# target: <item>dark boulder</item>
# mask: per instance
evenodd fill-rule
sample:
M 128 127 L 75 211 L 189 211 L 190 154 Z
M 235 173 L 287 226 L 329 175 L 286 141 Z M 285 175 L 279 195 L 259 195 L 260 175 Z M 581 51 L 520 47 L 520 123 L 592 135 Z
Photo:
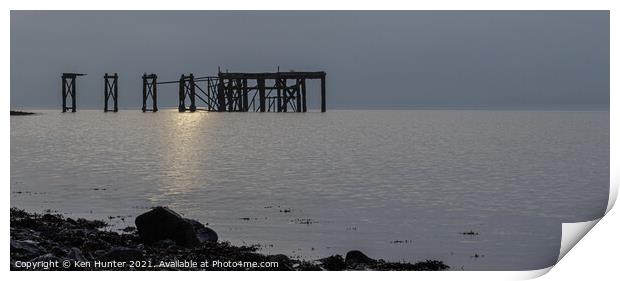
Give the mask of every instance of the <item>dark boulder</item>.
M 185 220 L 187 221 L 191 224 L 195 231 L 197 236 L 201 243 L 204 242 L 217 242 L 218 240 L 218 236 L 216 232 L 199 222 L 195 220 L 186 218 Z
M 345 270 L 346 268 L 346 264 L 344 258 L 340 255 L 334 255 L 319 260 L 321 263 L 323 268 L 327 270 L 332 271 Z
M 175 212 L 165 207 L 157 207 L 149 211 L 136 217 L 135 221 L 139 236 L 144 243 L 151 244 L 157 241 L 162 240 L 169 239 L 181 246 L 188 247 L 194 247 L 205 241 L 217 241 L 217 233 L 198 222 L 193 220 L 185 219 Z
M 354 251 L 350 251 L 346 254 L 345 261 L 345 262 L 348 268 L 356 269 L 363 268 L 376 264 L 376 260 L 370 258 L 360 251 L 356 250 L 352 250 Z

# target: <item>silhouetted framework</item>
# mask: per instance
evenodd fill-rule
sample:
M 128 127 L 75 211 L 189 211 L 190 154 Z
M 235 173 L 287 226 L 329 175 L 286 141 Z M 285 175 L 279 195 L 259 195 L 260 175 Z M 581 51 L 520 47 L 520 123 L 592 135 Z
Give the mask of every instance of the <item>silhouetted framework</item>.
M 219 103 L 218 106 L 218 111 L 249 111 L 272 112 L 307 112 L 307 103 L 306 80 L 317 79 L 321 80 L 321 112 L 326 112 L 326 99 L 325 86 L 326 72 L 286 72 L 264 73 L 223 73 L 219 72 L 218 77 L 220 84 L 217 94 Z
M 191 74 L 187 75 L 183 74 L 178 81 L 155 82 L 158 84 L 166 84 L 179 83 L 179 112 L 186 112 L 186 100 L 189 96 L 190 104 L 189 110 L 192 112 L 196 110 L 196 97 L 205 104 L 204 110 L 210 111 L 231 112 L 307 112 L 307 92 L 306 81 L 313 79 L 321 80 L 321 112 L 326 112 L 325 72 L 286 72 L 264 73 L 220 73 L 216 76 L 195 77 Z M 203 87 L 199 86 L 199 82 L 205 82 Z
M 63 113 L 70 109 L 71 109 L 71 112 L 76 112 L 76 77 L 85 75 L 87 74 L 73 73 L 63 73 L 61 78 L 62 84 L 62 111 Z M 71 107 L 67 107 L 67 98 L 69 95 L 71 98 Z
M 151 74 L 147 75 L 146 73 L 142 76 L 143 84 L 143 95 L 142 111 L 144 112 L 149 111 L 156 112 L 158 111 L 157 104 L 157 74 Z M 149 95 L 152 100 L 152 109 L 147 108 L 147 102 Z
M 118 112 L 118 74 L 114 72 L 114 75 L 110 75 L 107 73 L 105 73 L 104 78 L 104 112 L 108 112 L 108 101 L 111 96 L 113 100 L 113 112 Z
M 182 74 L 179 80 L 159 82 L 156 74 L 143 74 L 142 105 L 142 112 L 150 111 L 157 112 L 157 84 L 178 84 L 179 112 L 187 112 L 186 101 L 189 97 L 189 112 L 197 111 L 196 99 L 202 101 L 206 107 L 201 110 L 227 112 L 307 112 L 307 80 L 320 80 L 321 113 L 326 111 L 326 72 L 290 72 L 256 73 L 227 73 L 218 72 L 218 76 L 195 77 L 192 73 L 188 75 Z M 72 112 L 76 112 L 76 77 L 86 75 L 78 73 L 62 73 L 62 106 L 64 113 L 70 108 Z M 110 97 L 114 103 L 113 111 L 118 113 L 118 74 L 111 75 L 105 72 L 104 79 L 104 112 L 110 111 L 108 106 Z M 67 107 L 67 99 L 69 95 L 73 101 L 71 107 Z M 152 101 L 152 108 L 148 107 L 149 96 Z
M 190 100 L 190 105 L 189 110 L 192 112 L 196 111 L 195 98 L 196 97 L 194 75 L 192 74 L 187 75 L 183 74 L 179 81 L 179 109 L 178 107 L 179 112 L 186 112 L 185 102 L 187 96 Z

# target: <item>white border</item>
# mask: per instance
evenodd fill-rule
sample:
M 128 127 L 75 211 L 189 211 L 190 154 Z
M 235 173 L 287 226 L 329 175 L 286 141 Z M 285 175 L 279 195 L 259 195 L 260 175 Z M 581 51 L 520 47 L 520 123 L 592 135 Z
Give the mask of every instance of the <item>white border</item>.
M 611 208 L 615 201 L 618 191 L 618 149 L 613 145 L 618 143 L 618 123 L 613 120 L 620 120 L 617 81 L 612 78 L 617 77 L 618 57 L 614 52 L 618 47 L 618 19 L 620 12 L 615 1 L 595 0 L 586 1 L 564 0 L 537 1 L 533 0 L 511 1 L 473 0 L 467 1 L 449 0 L 406 3 L 394 0 L 370 1 L 365 0 L 353 1 L 354 5 L 323 0 L 307 1 L 298 4 L 292 1 L 263 0 L 259 1 L 243 0 L 228 2 L 219 1 L 215 2 L 183 0 L 168 1 L 156 0 L 133 1 L 113 0 L 91 2 L 73 0 L 67 1 L 60 0 L 52 1 L 39 0 L 21 1 L 6 0 L 2 2 L 3 12 L 0 16 L 2 24 L 2 38 L 10 38 L 10 10 L 53 10 L 58 9 L 69 10 L 114 9 L 139 10 L 143 9 L 172 10 L 208 9 L 213 10 L 239 9 L 256 10 L 308 9 L 313 10 L 382 10 L 403 9 L 428 10 L 611 10 L 611 99 L 611 157 L 610 161 L 611 175 L 610 183 L 611 189 L 607 215 L 601 220 L 604 224 L 593 226 L 597 223 L 582 223 L 571 227 L 585 226 L 594 228 L 593 232 L 582 239 L 589 247 L 585 248 L 578 245 L 574 248 L 583 255 L 568 254 L 566 259 L 559 263 L 556 270 L 543 279 L 557 280 L 580 276 L 584 278 L 592 276 L 615 276 L 617 272 L 618 248 L 617 238 L 619 233 L 618 216 Z M 519 272 L 343 272 L 329 273 L 329 277 L 358 278 L 364 279 L 389 277 L 398 279 L 427 278 L 442 280 L 499 280 L 532 278 L 546 273 L 550 268 L 535 271 Z M 6 113 L 0 120 L 2 128 L 2 149 L 0 156 L 2 163 L 1 175 L 4 179 L 2 201 L 7 210 L 10 205 L 9 187 L 10 183 L 10 142 L 9 117 Z M 131 273 L 103 272 L 96 274 L 80 272 L 69 274 L 54 272 L 35 272 L 22 274 L 10 272 L 14 278 L 64 280 L 71 278 L 103 280 L 122 276 L 132 278 Z M 207 278 L 268 278 L 272 280 L 296 279 L 307 280 L 325 277 L 325 273 L 307 273 L 303 274 L 287 272 L 278 274 L 233 272 L 213 272 Z M 9 109 L 10 57 L 9 43 L 7 39 L 1 46 L 4 55 L 1 79 L 4 89 L 0 103 L 0 107 Z M 9 233 L 9 214 L 5 211 L 2 216 L 2 235 L 4 243 L 0 244 L 1 250 L 4 254 L 2 261 L 7 271 L 9 263 L 8 247 Z M 204 273 L 145 272 L 143 277 L 159 279 L 178 278 L 180 273 L 185 278 L 204 278 Z M 571 225 L 567 224 L 563 229 L 570 229 Z

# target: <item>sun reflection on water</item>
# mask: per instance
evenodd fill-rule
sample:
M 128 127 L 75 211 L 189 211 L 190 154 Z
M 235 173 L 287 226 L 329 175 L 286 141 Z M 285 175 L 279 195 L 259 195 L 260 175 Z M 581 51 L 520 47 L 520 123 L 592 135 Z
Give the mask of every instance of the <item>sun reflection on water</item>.
M 163 164 L 161 183 L 159 187 L 160 192 L 152 196 L 150 200 L 155 203 L 165 201 L 168 197 L 172 197 L 189 193 L 200 186 L 198 178 L 199 173 L 198 152 L 198 147 L 205 145 L 204 139 L 199 136 L 204 136 L 203 131 L 209 129 L 211 122 L 210 114 L 206 112 L 193 112 L 195 113 L 171 114 L 168 115 L 164 124 L 166 133 L 161 136 L 161 141 L 166 144 L 162 146 L 168 149 L 161 152 L 161 160 Z

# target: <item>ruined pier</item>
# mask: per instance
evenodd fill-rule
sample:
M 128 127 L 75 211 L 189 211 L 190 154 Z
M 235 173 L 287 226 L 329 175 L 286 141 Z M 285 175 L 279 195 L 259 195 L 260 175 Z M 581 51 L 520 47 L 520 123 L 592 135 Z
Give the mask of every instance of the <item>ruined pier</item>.
M 224 112 L 307 112 L 307 80 L 320 80 L 321 113 L 326 111 L 326 72 L 284 72 L 262 73 L 237 73 L 221 72 L 216 76 L 210 76 L 196 77 L 192 74 L 187 75 L 183 74 L 178 81 L 167 81 L 159 82 L 155 84 L 178 84 L 179 106 L 179 112 L 202 110 Z M 196 103 L 200 102 L 205 106 L 201 109 Z M 185 105 L 189 103 L 189 108 Z
M 158 81 L 158 75 L 153 73 L 142 75 L 142 112 L 157 112 L 158 85 L 174 84 L 178 86 L 178 112 L 193 112 L 199 110 L 222 112 L 307 112 L 309 91 L 307 81 L 312 80 L 320 80 L 320 86 L 318 90 L 320 96 L 320 112 L 326 112 L 326 72 L 264 72 L 258 73 L 224 72 L 218 72 L 217 76 L 196 76 L 192 73 L 188 74 L 182 74 L 178 80 Z M 118 112 L 118 74 L 110 75 L 107 72 L 104 76 L 104 111 Z M 76 73 L 63 73 L 63 112 L 70 108 L 72 112 L 76 112 L 76 96 L 75 77 L 85 75 Z M 69 95 L 72 99 L 72 107 L 66 107 L 66 100 Z M 114 107 L 112 111 L 108 109 L 109 98 L 113 99 Z

